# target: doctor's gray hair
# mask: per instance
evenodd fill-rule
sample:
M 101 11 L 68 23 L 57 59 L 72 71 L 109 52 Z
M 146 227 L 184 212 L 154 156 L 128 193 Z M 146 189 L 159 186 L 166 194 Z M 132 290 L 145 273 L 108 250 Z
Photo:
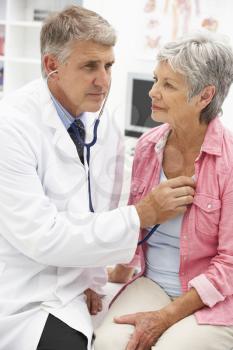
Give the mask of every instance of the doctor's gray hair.
M 91 40 L 98 44 L 109 46 L 114 46 L 116 42 L 116 34 L 114 28 L 103 18 L 95 12 L 91 11 L 80 6 L 73 5 L 66 8 L 60 12 L 54 13 L 47 17 L 41 29 L 40 40 L 42 63 L 42 73 L 45 78 L 47 76 L 43 66 L 43 56 L 46 54 L 52 54 L 62 63 L 64 63 L 72 52 L 72 44 L 76 41 L 86 41 Z
M 160 62 L 164 61 L 169 63 L 173 70 L 179 72 L 185 76 L 188 86 L 188 100 L 197 95 L 207 86 L 214 85 L 216 89 L 215 94 L 210 103 L 201 111 L 200 118 L 200 122 L 203 122 L 207 124 L 218 115 L 222 114 L 222 104 L 228 93 L 233 80 L 233 52 L 231 47 L 225 42 L 225 38 L 221 37 L 216 34 L 208 32 L 201 31 L 182 37 L 176 41 L 165 44 L 163 48 L 161 48 L 157 55 L 157 61 Z

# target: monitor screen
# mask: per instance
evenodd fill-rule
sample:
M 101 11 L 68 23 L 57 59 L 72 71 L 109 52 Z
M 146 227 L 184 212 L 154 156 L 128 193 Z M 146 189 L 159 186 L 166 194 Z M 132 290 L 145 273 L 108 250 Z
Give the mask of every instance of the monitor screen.
M 126 134 L 130 136 L 138 136 L 149 129 L 158 125 L 160 125 L 151 119 L 151 100 L 148 94 L 153 84 L 152 75 L 146 74 L 133 73 L 129 73 L 128 76 L 127 90 L 126 125 Z

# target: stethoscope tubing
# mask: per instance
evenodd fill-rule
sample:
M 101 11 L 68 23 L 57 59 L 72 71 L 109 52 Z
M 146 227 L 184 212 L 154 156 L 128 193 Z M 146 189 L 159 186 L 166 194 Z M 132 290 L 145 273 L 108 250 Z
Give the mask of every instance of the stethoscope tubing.
M 94 212 L 94 209 L 92 199 L 91 185 L 90 172 L 90 159 L 91 147 L 95 145 L 97 141 L 97 133 L 100 120 L 99 118 L 95 120 L 95 122 L 93 132 L 93 138 L 91 142 L 87 143 L 84 142 L 81 137 L 78 130 L 73 126 L 71 125 L 72 128 L 78 139 L 78 140 L 82 146 L 86 148 L 86 159 L 88 167 L 88 188 L 89 206 L 90 212 Z
M 80 135 L 77 129 L 71 124 L 71 126 L 81 145 L 86 148 L 86 159 L 88 167 L 88 188 L 89 206 L 89 210 L 94 213 L 94 209 L 92 199 L 91 189 L 90 168 L 90 161 L 91 147 L 92 147 L 96 144 L 97 140 L 98 128 L 100 120 L 101 115 L 102 116 L 108 97 L 111 85 L 111 80 L 110 83 L 108 91 L 103 104 L 94 125 L 93 132 L 93 138 L 91 142 L 87 143 L 85 143 L 80 136 Z M 55 70 L 50 72 L 47 76 L 46 82 L 48 86 L 48 80 L 51 75 L 58 72 L 59 71 Z M 66 114 L 62 107 L 60 107 L 63 113 Z
M 146 235 L 143 239 L 139 241 L 137 245 L 139 246 L 146 242 L 157 230 L 160 225 L 161 224 L 158 224 L 154 226 L 153 227 Z
M 91 147 L 92 147 L 96 144 L 97 140 L 98 128 L 100 120 L 100 118 L 102 115 L 110 92 L 111 82 L 106 96 L 104 102 L 98 115 L 98 117 L 95 121 L 93 131 L 93 138 L 91 142 L 87 143 L 84 142 L 80 136 L 80 135 L 77 129 L 73 127 L 73 129 L 81 145 L 86 148 L 87 153 L 86 158 L 87 163 L 88 167 L 88 190 L 89 204 L 89 208 L 90 212 L 94 212 L 94 209 L 92 199 L 91 185 L 90 170 L 90 161 Z
M 71 124 L 71 127 L 76 135 L 78 139 L 78 140 L 82 146 L 86 147 L 86 149 L 89 149 L 96 144 L 97 140 L 97 133 L 98 127 L 100 120 L 99 118 L 95 120 L 93 131 L 93 138 L 91 142 L 87 143 L 84 142 L 80 135 L 78 130 Z M 90 156 L 90 154 L 88 159 L 88 156 L 87 158 L 87 162 L 89 166 Z

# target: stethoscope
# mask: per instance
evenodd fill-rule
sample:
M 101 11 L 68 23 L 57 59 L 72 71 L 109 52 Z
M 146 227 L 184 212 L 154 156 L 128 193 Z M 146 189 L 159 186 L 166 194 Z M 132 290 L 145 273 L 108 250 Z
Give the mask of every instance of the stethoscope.
M 81 145 L 86 148 L 86 160 L 88 167 L 88 190 L 89 208 L 90 212 L 94 212 L 91 189 L 90 170 L 90 165 L 89 167 L 90 162 L 90 158 L 91 148 L 92 147 L 96 144 L 97 140 L 97 133 L 100 120 L 101 115 L 102 116 L 108 97 L 111 85 L 111 82 L 108 91 L 101 108 L 97 118 L 96 119 L 94 123 L 93 132 L 93 137 L 91 142 L 87 143 L 85 143 L 81 137 L 79 133 L 79 132 L 75 126 L 71 124 L 71 127 Z M 47 76 L 46 81 L 48 86 L 48 80 L 51 75 L 57 73 L 57 70 L 55 70 L 50 72 Z M 60 105 L 58 107 L 61 111 L 66 117 L 66 113 L 62 106 Z
M 90 212 L 94 212 L 91 190 L 90 171 L 90 159 L 91 147 L 92 147 L 96 144 L 97 140 L 97 133 L 100 120 L 100 118 L 102 115 L 106 104 L 110 89 L 111 85 L 111 83 L 104 101 L 97 118 L 96 119 L 94 123 L 93 132 L 93 137 L 91 142 L 87 143 L 84 142 L 80 135 L 78 130 L 71 123 L 71 127 L 81 145 L 86 148 L 86 160 L 88 167 L 88 190 L 89 208 Z M 147 241 L 156 231 L 160 225 L 161 224 L 157 224 L 151 229 L 143 239 L 138 242 L 138 246 L 141 245 Z M 57 70 L 55 70 L 50 72 L 47 76 L 46 81 L 48 86 L 48 80 L 51 75 L 57 73 Z M 62 113 L 66 114 L 65 110 L 63 109 L 61 105 L 57 106 L 61 109 Z
M 160 225 L 161 224 L 156 224 L 156 225 L 151 228 L 151 229 L 142 240 L 139 241 L 137 245 L 139 245 L 137 246 L 141 245 L 147 241 L 148 241 L 148 240 L 157 230 Z

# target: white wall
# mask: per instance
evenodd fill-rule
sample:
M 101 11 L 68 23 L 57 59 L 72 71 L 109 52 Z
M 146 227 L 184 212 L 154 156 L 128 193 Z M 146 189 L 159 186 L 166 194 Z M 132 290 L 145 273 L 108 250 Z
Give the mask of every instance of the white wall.
M 84 0 L 84 6 L 97 12 L 108 20 L 115 28 L 118 34 L 118 42 L 115 49 L 116 61 L 113 71 L 113 79 L 111 92 L 108 103 L 108 109 L 118 117 L 120 127 L 124 128 L 125 122 L 126 94 L 127 73 L 130 71 L 144 73 L 152 73 L 154 66 L 154 62 L 149 60 L 148 61 L 140 59 L 140 52 L 138 52 L 137 38 L 141 38 L 140 34 L 141 26 L 140 28 L 141 18 L 140 14 L 141 8 L 140 9 L 141 4 L 139 0 Z M 222 119 L 224 124 L 233 131 L 233 89 L 232 87 L 230 93 L 222 108 L 224 113 Z M 232 9 L 231 14 L 233 11 L 233 0 L 232 3 Z

